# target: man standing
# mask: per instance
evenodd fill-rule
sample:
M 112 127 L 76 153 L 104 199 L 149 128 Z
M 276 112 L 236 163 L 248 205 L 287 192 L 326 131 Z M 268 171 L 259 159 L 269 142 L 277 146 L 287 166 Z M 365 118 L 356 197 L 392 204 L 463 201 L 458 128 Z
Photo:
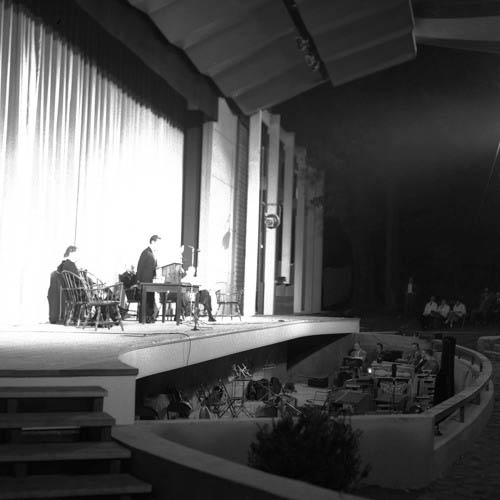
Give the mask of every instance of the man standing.
M 152 235 L 149 241 L 149 246 L 143 250 L 140 256 L 137 267 L 137 272 L 136 276 L 138 285 L 141 283 L 151 283 L 156 276 L 157 259 L 156 258 L 155 253 L 160 237 L 157 235 Z M 145 322 L 150 323 L 155 321 L 157 312 L 156 310 L 154 293 L 147 293 L 146 302 L 146 315 Z M 142 322 L 143 318 L 139 316 L 139 320 Z M 139 311 L 142 310 L 139 304 Z
M 406 319 L 413 318 L 415 314 L 416 292 L 413 277 L 410 277 L 407 284 L 405 288 L 404 299 L 404 309 L 403 314 Z

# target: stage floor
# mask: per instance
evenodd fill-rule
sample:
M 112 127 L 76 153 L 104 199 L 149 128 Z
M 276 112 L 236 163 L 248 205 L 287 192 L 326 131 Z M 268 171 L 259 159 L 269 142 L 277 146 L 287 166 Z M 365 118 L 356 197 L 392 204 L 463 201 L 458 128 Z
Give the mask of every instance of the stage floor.
M 142 324 L 129 320 L 125 321 L 123 333 L 117 325 L 109 330 L 88 328 L 84 330 L 80 328 L 49 324 L 23 325 L 9 326 L 0 324 L 0 377 L 33 376 L 70 376 L 78 371 L 80 375 L 86 371 L 105 374 L 128 371 L 132 374 L 137 372 L 129 368 L 139 366 L 134 362 L 139 353 L 149 352 L 156 347 L 161 347 L 162 352 L 171 343 L 173 352 L 182 344 L 200 340 L 204 346 L 224 347 L 220 352 L 221 356 L 227 354 L 225 347 L 229 345 L 232 352 L 243 350 L 302 336 L 353 333 L 359 331 L 359 320 L 355 318 L 342 318 L 303 316 L 268 316 L 237 319 L 226 318 L 204 325 L 197 331 L 192 331 L 192 325 L 183 324 L 177 325 L 173 322 Z M 127 363 L 122 362 L 119 358 L 127 358 Z M 210 359 L 218 353 L 211 352 Z

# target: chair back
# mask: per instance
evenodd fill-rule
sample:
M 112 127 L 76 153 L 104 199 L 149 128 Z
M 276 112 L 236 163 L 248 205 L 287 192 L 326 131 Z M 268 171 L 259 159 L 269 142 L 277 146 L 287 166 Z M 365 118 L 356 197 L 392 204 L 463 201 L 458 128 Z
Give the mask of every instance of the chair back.
M 86 298 L 86 283 L 80 276 L 65 270 L 61 272 L 63 284 L 63 290 L 66 295 L 67 300 L 76 303 L 83 302 Z
M 220 304 L 240 304 L 243 292 L 243 290 L 227 291 L 218 290 L 214 293 L 216 293 L 217 303 Z

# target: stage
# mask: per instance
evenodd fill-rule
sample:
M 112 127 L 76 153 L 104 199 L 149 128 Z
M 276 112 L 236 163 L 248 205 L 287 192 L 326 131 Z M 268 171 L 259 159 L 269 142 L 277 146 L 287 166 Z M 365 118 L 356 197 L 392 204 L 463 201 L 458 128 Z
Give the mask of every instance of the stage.
M 323 335 L 342 335 L 359 332 L 359 319 L 305 316 L 265 316 L 222 320 L 204 325 L 197 331 L 192 330 L 193 326 L 185 324 L 177 325 L 173 322 L 141 324 L 135 321 L 125 321 L 123 333 L 117 325 L 109 330 L 89 328 L 85 329 L 47 324 L 9 326 L 0 324 L 0 375 L 3 386 L 99 385 L 109 391 L 105 400 L 105 410 L 115 417 L 118 423 L 131 423 L 134 418 L 134 399 L 136 379 L 212 360 L 233 354 L 300 338 Z

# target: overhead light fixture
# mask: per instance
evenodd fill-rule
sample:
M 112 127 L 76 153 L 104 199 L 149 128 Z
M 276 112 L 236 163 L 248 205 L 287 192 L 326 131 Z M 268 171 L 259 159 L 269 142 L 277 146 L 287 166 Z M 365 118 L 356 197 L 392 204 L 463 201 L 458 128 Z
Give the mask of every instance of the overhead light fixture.
M 310 39 L 304 37 L 300 35 L 296 35 L 296 40 L 297 48 L 303 53 L 304 59 L 308 67 L 309 67 L 315 72 L 319 71 L 321 66 L 321 62 L 317 56 L 316 56 L 314 47 Z

